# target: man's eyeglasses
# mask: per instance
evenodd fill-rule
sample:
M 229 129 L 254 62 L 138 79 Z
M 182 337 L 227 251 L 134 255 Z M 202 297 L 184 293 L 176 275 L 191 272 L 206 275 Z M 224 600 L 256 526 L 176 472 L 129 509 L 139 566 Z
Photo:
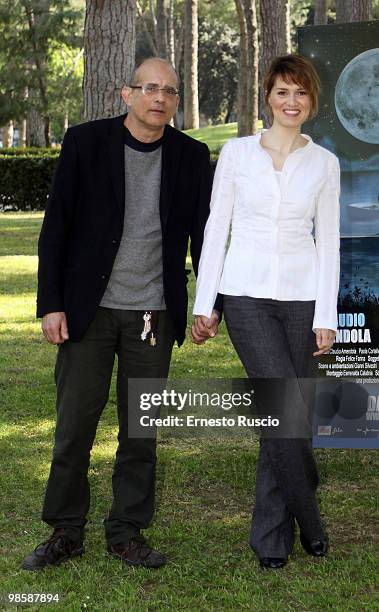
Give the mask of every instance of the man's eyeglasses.
M 148 84 L 142 86 L 130 85 L 129 87 L 132 89 L 140 89 L 144 95 L 148 97 L 152 97 L 160 91 L 162 91 L 165 96 L 172 98 L 179 94 L 179 91 L 173 87 L 168 86 L 161 88 L 155 84 L 148 83 Z

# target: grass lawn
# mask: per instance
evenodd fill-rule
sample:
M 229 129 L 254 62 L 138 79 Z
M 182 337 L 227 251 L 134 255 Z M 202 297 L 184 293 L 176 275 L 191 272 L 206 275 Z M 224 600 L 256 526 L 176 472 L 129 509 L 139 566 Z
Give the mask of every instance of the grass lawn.
M 196 139 L 207 144 L 210 150 L 212 159 L 216 160 L 223 145 L 230 139 L 237 137 L 237 131 L 238 127 L 237 123 L 230 123 L 228 124 L 224 124 L 208 126 L 199 129 L 185 130 L 184 132 Z M 261 121 L 258 121 L 258 128 L 262 129 L 263 125 Z
M 86 553 L 82 559 L 38 573 L 29 573 L 19 569 L 23 556 L 45 538 L 49 530 L 39 519 L 51 454 L 54 425 L 54 397 L 53 368 L 56 349 L 43 341 L 34 315 L 36 282 L 36 244 L 42 214 L 0 214 L 0 436 L 1 440 L 0 527 L 1 532 L 0 593 L 61 593 L 61 602 L 54 607 L 58 610 L 117 610 L 136 612 L 163 610 L 184 611 L 315 611 L 379 610 L 376 594 L 378 561 L 376 535 L 378 462 L 376 452 L 363 450 L 317 450 L 321 481 L 321 509 L 332 542 L 328 559 L 316 560 L 307 556 L 298 543 L 288 565 L 278 572 L 265 572 L 259 569 L 248 542 L 258 443 L 243 435 L 239 438 L 163 439 L 159 445 L 156 518 L 147 535 L 156 546 L 168 555 L 170 563 L 159 571 L 129 568 L 106 556 L 102 521 L 107 512 L 111 496 L 111 473 L 116 444 L 117 427 L 114 384 L 102 418 L 92 456 L 90 474 L 92 501 L 87 528 Z M 181 349 L 174 348 L 171 378 L 240 377 L 243 372 L 228 339 L 223 325 L 219 337 L 202 348 L 187 342 Z M 40 604 L 28 608 L 41 611 L 49 606 Z M 191 277 L 190 288 L 192 302 L 194 282 Z
M 198 129 L 186 130 L 185 133 L 196 139 L 206 143 L 211 151 L 218 151 L 227 140 L 237 137 L 237 123 L 230 123 L 228 124 L 223 124 L 206 127 Z

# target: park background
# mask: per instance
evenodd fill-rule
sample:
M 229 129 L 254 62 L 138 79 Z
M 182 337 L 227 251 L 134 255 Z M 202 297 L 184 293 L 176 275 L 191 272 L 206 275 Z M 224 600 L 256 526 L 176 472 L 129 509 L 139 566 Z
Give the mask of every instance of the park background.
M 328 560 L 313 560 L 296 544 L 291 563 L 278 573 L 260 571 L 248 542 L 258 444 L 249 437 L 225 438 L 164 439 L 158 447 L 157 516 L 148 534 L 155 546 L 168 554 L 171 563 L 157 572 L 126 567 L 105 555 L 102 523 L 111 498 L 111 475 L 117 435 L 117 423 L 114 385 L 98 431 L 90 469 L 92 500 L 86 539 L 87 553 L 81 560 L 30 575 L 20 569 L 21 558 L 49 533 L 39 517 L 51 455 L 55 419 L 53 370 L 56 349 L 45 343 L 35 316 L 37 244 L 49 184 L 66 127 L 79 122 L 124 112 L 118 92 L 130 75 L 134 61 L 153 54 L 170 59 L 181 73 L 181 109 L 174 123 L 209 145 L 214 160 L 226 139 L 255 132 L 267 123 L 259 82 L 270 57 L 297 49 L 296 28 L 379 18 L 378 0 L 295 1 L 279 0 L 183 0 L 86 0 L 0 0 L 0 208 L 0 453 L 1 592 L 60 592 L 62 602 L 55 609 L 130 610 L 350 610 L 377 609 L 377 455 L 375 450 L 317 450 L 321 481 L 322 512 L 332 544 Z M 200 348 L 189 343 L 174 349 L 170 375 L 173 379 L 241 377 L 245 375 L 222 325 L 218 339 Z M 194 292 L 193 273 L 189 285 L 191 311 Z

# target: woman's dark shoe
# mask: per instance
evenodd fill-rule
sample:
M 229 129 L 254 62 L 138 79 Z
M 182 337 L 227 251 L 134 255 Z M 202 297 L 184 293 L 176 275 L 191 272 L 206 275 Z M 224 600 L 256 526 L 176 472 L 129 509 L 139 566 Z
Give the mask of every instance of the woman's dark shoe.
M 287 563 L 287 559 L 283 558 L 265 557 L 266 558 L 261 558 L 259 559 L 260 565 L 262 568 L 269 569 L 277 569 L 281 568 Z
M 321 557 L 326 556 L 328 551 L 329 541 L 327 537 L 323 539 L 319 540 L 310 541 L 300 532 L 300 540 L 303 547 L 306 552 L 311 555 L 317 557 Z

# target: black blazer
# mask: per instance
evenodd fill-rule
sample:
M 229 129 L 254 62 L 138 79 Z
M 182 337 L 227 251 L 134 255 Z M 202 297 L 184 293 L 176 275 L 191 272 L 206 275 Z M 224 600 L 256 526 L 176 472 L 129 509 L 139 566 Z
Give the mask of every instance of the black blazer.
M 107 286 L 123 232 L 125 180 L 124 163 L 124 116 L 88 122 L 67 129 L 46 210 L 38 245 L 39 262 L 38 277 L 37 316 L 41 317 L 48 313 L 62 311 L 66 312 L 70 339 L 77 342 L 82 338 L 93 318 Z M 184 341 L 187 316 L 187 277 L 185 266 L 189 236 L 191 240 L 191 253 L 194 270 L 197 274 L 205 224 L 208 216 L 212 181 L 208 147 L 171 127 L 166 125 L 162 147 L 162 171 L 160 201 L 163 251 L 163 280 L 165 301 L 172 318 L 178 344 Z

